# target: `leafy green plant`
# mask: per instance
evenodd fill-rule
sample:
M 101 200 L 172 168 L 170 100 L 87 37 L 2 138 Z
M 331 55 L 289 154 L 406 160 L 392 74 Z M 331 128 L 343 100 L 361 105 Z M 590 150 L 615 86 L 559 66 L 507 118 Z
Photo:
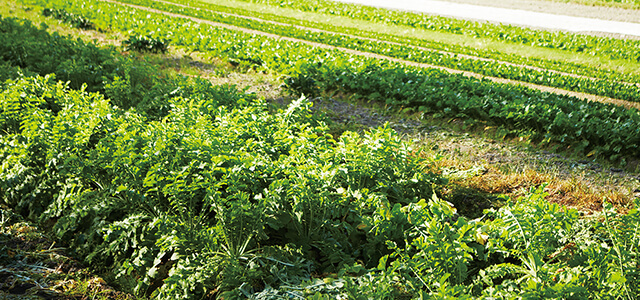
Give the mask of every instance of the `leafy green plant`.
M 439 199 L 435 195 L 428 201 L 422 200 L 414 204 L 410 204 L 403 209 L 407 215 L 407 219 L 413 226 L 405 231 L 405 236 L 404 246 L 396 244 L 390 241 L 386 242 L 394 252 L 380 260 L 380 268 L 390 263 L 390 270 L 401 273 L 406 278 L 413 281 L 412 287 L 419 290 L 424 289 L 435 291 L 429 282 L 439 282 L 444 286 L 445 282 L 455 285 L 462 284 L 467 280 L 470 264 L 474 256 L 483 257 L 483 246 L 473 247 L 469 244 L 475 244 L 476 223 L 469 223 L 463 218 L 457 216 L 452 205 Z
M 123 41 L 122 43 L 126 51 L 132 51 L 147 52 L 158 53 L 167 53 L 170 41 L 166 39 L 155 37 L 151 35 L 131 35 L 128 39 Z
M 114 107 L 102 95 L 70 90 L 52 80 L 23 82 L 28 87 L 39 81 L 48 90 L 53 89 L 54 100 L 60 107 L 54 115 L 48 106 L 34 105 L 13 111 L 10 115 L 22 124 L 10 133 L 26 139 L 23 150 L 38 141 L 40 154 L 26 152 L 11 160 L 17 170 L 34 160 L 41 160 L 43 165 L 22 176 L 12 176 L 6 165 L 3 182 L 3 201 L 45 222 L 53 222 L 52 232 L 94 265 L 112 271 L 120 285 L 139 295 L 192 298 L 210 294 L 229 295 L 259 290 L 265 283 L 277 285 L 283 280 L 277 274 L 296 271 L 295 259 L 270 255 L 273 250 L 293 245 L 309 258 L 309 271 L 336 272 L 342 263 L 375 257 L 363 253 L 368 246 L 361 213 L 372 210 L 361 195 L 371 192 L 395 202 L 408 202 L 430 187 L 432 176 L 416 175 L 417 161 L 408 156 L 408 150 L 387 126 L 362 137 L 349 133 L 339 143 L 333 140 L 324 125 L 309 114 L 310 101 L 304 98 L 295 101 L 285 110 L 270 114 L 264 101 L 225 87 L 207 90 L 219 94 L 218 100 L 203 96 L 190 99 L 178 97 L 169 100 L 171 109 L 161 121 L 147 120 L 133 110 L 125 111 Z M 16 202 L 12 199 L 30 199 L 29 178 L 35 178 L 45 192 L 39 201 Z M 22 93 L 38 99 L 39 90 L 19 90 L 20 85 L 5 93 L 12 101 Z M 196 274 L 192 271 L 205 260 L 212 262 Z
M 46 17 L 52 17 L 60 20 L 66 23 L 68 23 L 77 28 L 88 30 L 89 29 L 94 29 L 94 25 L 91 21 L 87 19 L 82 16 L 75 15 L 67 12 L 63 9 L 49 8 L 45 8 L 42 13 Z
M 611 236 L 611 248 L 609 252 L 611 261 L 607 282 L 614 285 L 614 291 L 616 291 L 620 298 L 629 299 L 635 299 L 640 292 L 638 285 L 640 278 L 640 273 L 638 269 L 640 265 L 640 257 L 638 247 L 640 240 L 640 223 L 638 207 L 640 206 L 640 200 L 636 199 L 636 208 L 625 215 L 619 216 L 611 204 L 604 202 L 604 209 L 605 227 Z

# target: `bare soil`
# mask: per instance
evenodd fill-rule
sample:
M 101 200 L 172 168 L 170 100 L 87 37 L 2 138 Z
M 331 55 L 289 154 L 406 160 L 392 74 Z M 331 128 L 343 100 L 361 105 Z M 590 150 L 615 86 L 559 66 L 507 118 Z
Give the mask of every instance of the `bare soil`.
M 40 228 L 26 221 L 6 207 L 0 204 L 0 299 L 51 299 L 60 300 L 83 299 L 102 299 L 133 300 L 132 296 L 115 290 L 105 283 L 103 279 L 95 275 L 89 268 L 70 256 L 66 249 L 60 246 L 43 232 L 46 232 Z

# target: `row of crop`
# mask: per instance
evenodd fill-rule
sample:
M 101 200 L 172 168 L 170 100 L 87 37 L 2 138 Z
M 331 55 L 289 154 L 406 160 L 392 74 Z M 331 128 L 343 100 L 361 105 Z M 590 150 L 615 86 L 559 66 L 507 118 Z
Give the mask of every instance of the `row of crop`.
M 432 185 L 438 181 L 437 176 L 420 172 L 419 158 L 412 155 L 390 128 L 382 128 L 362 137 L 352 133 L 345 133 L 338 142 L 333 140 L 324 125 L 311 117 L 308 100 L 300 99 L 285 109 L 272 114 L 264 101 L 229 86 L 213 86 L 207 81 L 187 78 L 177 87 L 155 68 L 143 68 L 144 76 L 161 90 L 173 90 L 165 101 L 170 110 L 159 120 L 151 120 L 138 113 L 135 107 L 124 109 L 118 105 L 121 95 L 142 102 L 147 95 L 129 93 L 138 87 L 135 82 L 119 80 L 106 85 L 107 96 L 69 88 L 68 83 L 56 82 L 53 76 L 15 76 L 0 85 L 0 202 L 32 220 L 48 225 L 51 234 L 98 270 L 109 272 L 115 283 L 135 294 L 160 299 L 199 299 L 203 297 L 238 297 L 247 292 L 260 292 L 265 286 L 302 283 L 311 278 L 311 272 L 334 272 L 346 265 L 365 260 L 367 265 L 376 265 L 380 257 L 389 253 L 385 240 L 401 242 L 402 228 L 410 225 L 400 219 L 387 229 L 364 230 L 392 223 L 382 217 L 388 211 L 376 212 L 379 206 L 393 207 L 397 202 L 405 205 L 432 193 Z M 73 44 L 74 40 L 34 28 L 29 22 L 13 19 L 2 19 L 0 31 L 30 41 L 29 45 L 46 44 L 52 36 L 65 41 L 51 46 Z M 67 57 L 54 55 L 62 47 L 42 47 L 38 53 L 49 57 L 53 65 L 63 64 Z M 120 69 L 125 60 L 114 51 L 99 49 Z M 21 68 L 33 70 L 40 64 L 35 60 L 25 60 Z M 14 65 L 17 60 L 0 58 L 3 64 Z M 96 47 L 79 42 L 75 47 L 92 49 Z M 92 61 L 78 61 L 79 67 L 96 63 Z M 22 46 L 15 44 L 7 50 L 19 50 Z
M 341 89 L 375 101 L 384 101 L 392 105 L 428 112 L 434 112 L 446 117 L 461 117 L 507 127 L 514 130 L 531 131 L 532 139 L 567 145 L 573 145 L 574 149 L 597 153 L 613 160 L 640 154 L 640 115 L 637 110 L 599 103 L 582 101 L 576 98 L 541 92 L 521 87 L 482 81 L 433 69 L 416 68 L 378 59 L 367 58 L 338 51 L 313 47 L 302 43 L 288 41 L 211 26 L 181 18 L 175 18 L 108 3 L 84 1 L 77 4 L 49 1 L 66 8 L 78 10 L 93 20 L 103 22 L 115 30 L 150 32 L 172 40 L 174 44 L 224 57 L 248 61 L 293 76 L 289 81 L 290 87 L 308 94 L 321 90 Z M 165 22 L 168 17 L 173 22 Z
M 462 77 L 438 76 L 422 69 L 407 67 L 403 69 L 382 67 L 365 63 L 359 65 L 343 63 L 338 69 L 333 65 L 325 64 L 309 65 L 289 80 L 289 85 L 304 93 L 317 89 L 335 90 L 357 94 L 365 98 L 380 101 L 399 107 L 411 108 L 418 111 L 452 117 L 484 121 L 488 124 L 528 132 L 533 140 L 572 145 L 578 151 L 593 151 L 603 154 L 613 160 L 617 160 L 622 156 L 634 156 L 640 154 L 640 113 L 635 109 L 630 109 L 594 102 L 586 102 L 576 98 L 560 97 L 554 94 L 535 92 L 521 88 L 493 84 L 489 82 L 468 80 Z
M 70 82 L 71 87 L 78 89 L 84 84 L 90 92 L 102 88 L 103 77 L 114 72 L 115 67 L 110 55 L 113 50 L 99 48 L 92 44 L 85 43 L 80 40 L 71 40 L 63 38 L 56 33 L 50 34 L 42 28 L 37 28 L 28 21 L 5 18 L 0 21 L 0 58 L 9 68 L 0 74 L 1 81 L 18 76 L 18 70 L 28 74 L 40 74 L 57 73 L 58 78 Z
M 326 32 L 286 25 L 278 24 L 224 14 L 213 11 L 174 5 L 168 3 L 149 0 L 125 0 L 124 2 L 147 6 L 166 11 L 261 31 L 334 46 L 373 53 L 420 63 L 424 63 L 479 73 L 484 75 L 520 81 L 598 95 L 635 102 L 640 101 L 640 90 L 637 85 L 616 82 L 608 79 L 593 79 L 560 74 L 552 71 L 533 69 L 521 66 L 511 65 L 491 60 L 480 60 L 461 56 L 445 54 L 435 51 L 430 51 L 410 46 L 377 40 L 373 40 L 331 32 Z
M 151 119 L 161 119 L 169 110 L 167 99 L 179 95 L 185 96 L 192 95 L 194 88 L 188 86 L 200 84 L 198 81 L 180 76 L 161 76 L 149 77 L 148 74 L 156 72 L 155 68 L 143 61 L 130 57 L 116 55 L 117 51 L 112 47 L 102 48 L 93 43 L 88 43 L 78 38 L 69 38 L 56 33 L 48 33 L 44 24 L 38 28 L 28 20 L 12 18 L 1 18 L 0 23 L 0 87 L 5 80 L 28 76 L 55 74 L 56 79 L 66 82 L 71 89 L 99 92 L 107 96 L 112 104 L 124 109 L 135 108 L 137 112 Z M 131 47 L 138 46 L 140 38 L 134 36 L 127 41 Z M 6 122 L 17 129 L 21 124 L 14 122 Z M 15 110 L 19 107 L 4 107 L 5 110 Z M 0 132 L 8 129 L 0 127 Z
M 496 50 L 483 50 L 471 47 L 416 38 L 409 36 L 400 36 L 363 30 L 362 28 L 354 28 L 310 21 L 303 19 L 290 18 L 284 16 L 257 11 L 243 9 L 236 7 L 229 7 L 200 1 L 173 0 L 160 2 L 151 0 L 147 1 L 140 0 L 134 1 L 125 0 L 120 2 L 135 3 L 160 9 L 174 9 L 164 3 L 174 3 L 186 6 L 260 19 L 293 25 L 301 26 L 368 38 L 426 48 L 451 53 L 467 55 L 533 67 L 552 70 L 589 77 L 632 83 L 640 83 L 640 75 L 620 72 L 567 61 L 557 61 L 503 53 Z M 181 13 L 179 9 L 175 11 Z
M 296 0 L 240 0 L 255 3 L 260 3 L 306 11 L 348 17 L 361 20 L 374 21 L 387 24 L 402 25 L 429 30 L 453 33 L 474 37 L 483 37 L 505 42 L 529 45 L 568 51 L 574 53 L 585 53 L 595 56 L 601 56 L 613 59 L 621 59 L 640 62 L 640 41 L 631 39 L 620 39 L 579 34 L 567 33 L 559 31 L 547 31 L 530 29 L 509 25 L 498 25 L 487 22 L 477 22 L 409 12 L 383 9 L 361 5 L 323 0 L 302 1 Z

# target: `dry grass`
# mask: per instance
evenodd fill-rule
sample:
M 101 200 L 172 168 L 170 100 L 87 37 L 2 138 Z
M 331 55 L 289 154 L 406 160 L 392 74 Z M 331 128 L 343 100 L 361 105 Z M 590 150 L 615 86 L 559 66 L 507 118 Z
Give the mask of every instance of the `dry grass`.
M 622 212 L 631 208 L 633 201 L 640 193 L 635 192 L 640 186 L 638 172 L 631 168 L 625 171 L 604 161 L 596 161 L 593 157 L 589 158 L 573 153 L 569 149 L 556 147 L 562 153 L 558 154 L 549 151 L 553 146 L 543 149 L 533 144 L 526 138 L 510 137 L 503 132 L 494 128 L 487 130 L 483 125 L 469 127 L 459 120 L 433 119 L 423 119 L 419 116 L 411 116 L 389 109 L 383 105 L 369 103 L 344 95 L 331 95 L 353 104 L 359 108 L 352 115 L 360 115 L 369 108 L 369 114 L 384 115 L 388 122 L 408 124 L 416 128 L 414 132 L 405 132 L 403 138 L 417 149 L 416 154 L 430 163 L 426 170 L 439 174 L 451 173 L 456 171 L 479 170 L 474 172 L 461 172 L 467 176 L 450 176 L 449 183 L 440 190 L 442 197 L 455 204 L 461 212 L 471 216 L 480 216 L 484 208 L 500 206 L 506 198 L 516 199 L 527 194 L 532 189 L 546 185 L 547 200 L 573 207 L 586 212 L 602 210 L 603 200 L 613 204 Z M 348 130 L 361 129 L 355 122 L 366 124 L 366 118 L 350 118 L 346 124 L 337 123 L 332 125 Z M 411 125 L 418 120 L 422 123 L 418 126 Z
M 547 170 L 536 170 L 533 165 L 522 163 L 517 170 L 506 169 L 493 165 L 487 166 L 482 172 L 473 176 L 450 179 L 448 185 L 443 190 L 443 197 L 448 198 L 454 202 L 459 202 L 460 194 L 465 193 L 488 202 L 493 206 L 499 206 L 501 202 L 495 202 L 502 196 L 514 199 L 526 195 L 530 190 L 546 184 L 545 192 L 549 201 L 576 208 L 583 211 L 598 211 L 602 209 L 603 201 L 610 202 L 621 211 L 627 211 L 635 198 L 627 185 L 631 182 L 624 183 L 592 174 L 578 172 L 569 174 Z M 463 159 L 448 157 L 439 160 L 434 163 L 432 170 L 437 172 L 443 170 L 454 169 L 463 170 L 477 167 L 477 162 L 472 159 Z

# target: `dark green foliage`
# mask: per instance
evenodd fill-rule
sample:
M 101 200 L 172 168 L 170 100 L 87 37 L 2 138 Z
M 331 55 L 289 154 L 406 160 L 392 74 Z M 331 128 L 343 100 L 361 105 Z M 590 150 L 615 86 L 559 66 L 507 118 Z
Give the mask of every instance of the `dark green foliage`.
M 70 24 L 75 27 L 81 29 L 89 30 L 95 28 L 91 21 L 87 19 L 82 16 L 76 15 L 69 13 L 62 9 L 49 8 L 45 8 L 42 13 L 45 17 L 52 17 L 54 18 Z
M 11 18 L 0 19 L 0 80 L 16 78 L 22 75 L 39 75 L 55 74 L 56 79 L 68 82 L 69 88 L 91 92 L 100 91 L 116 106 L 123 109 L 133 108 L 149 119 L 159 120 L 169 112 L 168 99 L 172 97 L 214 97 L 225 92 L 223 87 L 213 87 L 210 83 L 197 79 L 185 77 L 153 76 L 148 75 L 159 73 L 157 69 L 144 61 L 129 57 L 123 57 L 113 49 L 100 48 L 95 45 L 61 36 L 56 33 L 51 34 L 47 32 L 45 27 L 37 28 L 28 21 Z M 48 104 L 30 103 L 30 99 L 23 99 L 22 103 L 14 102 L 17 98 L 11 98 L 12 104 L 6 103 L 2 113 L 5 118 L 9 118 L 8 114 L 26 105 L 52 105 Z M 7 119 L 3 121 L 1 130 L 7 130 L 6 126 L 17 128 L 20 124 Z M 221 104 L 234 105 L 235 97 Z M 44 97 L 46 103 L 50 98 Z
M 585 153 L 592 151 L 617 162 L 621 157 L 640 155 L 640 129 L 634 125 L 640 122 L 640 113 L 635 109 L 628 109 L 614 105 L 582 101 L 576 98 L 565 97 L 514 86 L 500 85 L 486 81 L 470 80 L 462 76 L 453 76 L 439 71 L 414 68 L 379 65 L 372 61 L 362 60 L 358 66 L 354 60 L 345 61 L 337 60 L 330 62 L 301 64 L 299 68 L 287 82 L 292 89 L 300 93 L 308 93 L 317 90 L 334 90 L 352 93 L 373 101 L 383 101 L 387 104 L 439 116 L 483 121 L 489 124 L 528 133 L 534 141 L 565 144 Z M 315 83 L 315 87 L 307 83 Z
M 112 60 L 113 50 L 99 48 L 93 44 L 86 43 L 79 39 L 73 39 L 61 36 L 56 33 L 51 34 L 47 32 L 44 23 L 39 29 L 29 21 L 12 18 L 1 18 L 0 23 L 0 61 L 2 66 L 0 70 L 5 69 L 10 66 L 9 70 L 21 70 L 27 74 L 39 74 L 43 76 L 47 74 L 55 73 L 58 80 L 68 81 L 71 88 L 80 89 L 82 85 L 86 85 L 86 91 L 98 91 L 102 86 L 103 77 L 113 72 L 116 67 Z M 18 77 L 18 72 L 5 72 L 0 72 L 1 80 Z
M 126 40 L 122 42 L 122 43 L 126 51 L 132 51 L 158 53 L 166 53 L 168 49 L 169 44 L 170 40 L 155 37 L 148 35 L 132 35 Z
M 200 91 L 201 95 L 217 93 L 216 98 L 189 99 L 177 98 L 170 100 L 171 112 L 161 121 L 147 122 L 133 112 L 124 112 L 113 107 L 99 95 L 72 91 L 43 79 L 25 80 L 7 86 L 6 95 L 27 94 L 40 104 L 46 92 L 59 107 L 56 112 L 46 106 L 32 105 L 24 109 L 30 114 L 12 114 L 20 125 L 5 139 L 22 141 L 20 155 L 11 155 L 12 165 L 3 170 L 2 201 L 42 222 L 54 222 L 53 232 L 89 261 L 106 268 L 113 265 L 122 284 L 136 280 L 131 289 L 138 294 L 176 295 L 182 285 L 188 284 L 187 297 L 201 296 L 215 289 L 230 291 L 249 281 L 247 289 L 256 290 L 265 284 L 278 285 L 279 281 L 269 275 L 275 265 L 291 266 L 281 258 L 262 255 L 294 245 L 309 261 L 309 267 L 319 272 L 338 270 L 343 263 L 361 260 L 372 266 L 387 248 L 376 234 L 369 234 L 356 227 L 372 221 L 365 217 L 380 204 L 409 203 L 421 195 L 431 193 L 432 176 L 419 173 L 418 161 L 408 155 L 390 129 L 383 128 L 362 137 L 350 133 L 337 142 L 323 133 L 328 130 L 310 117 L 307 99 L 296 101 L 286 110 L 273 115 L 268 113 L 265 104 L 250 96 L 240 99 L 237 92 L 228 87 Z M 204 261 L 212 262 L 196 276 L 190 270 Z M 218 105 L 234 101 L 238 109 L 228 109 Z M 6 146 L 3 153 L 17 152 Z M 41 89 L 33 85 L 42 81 Z

